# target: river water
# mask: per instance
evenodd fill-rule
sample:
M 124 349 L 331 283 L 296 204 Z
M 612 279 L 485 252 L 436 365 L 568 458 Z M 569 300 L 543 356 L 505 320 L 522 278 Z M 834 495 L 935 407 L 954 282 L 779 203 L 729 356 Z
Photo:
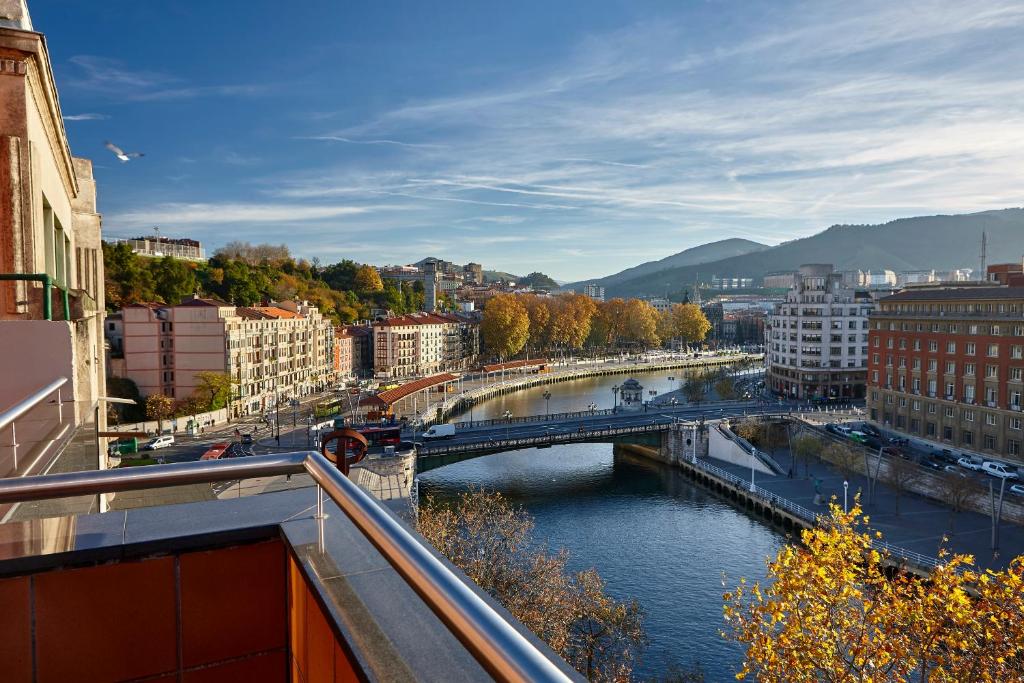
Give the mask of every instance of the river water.
M 693 484 L 672 468 L 628 454 L 614 454 L 612 444 L 574 444 L 542 449 L 529 449 L 486 456 L 433 470 L 420 476 L 420 494 L 446 499 L 473 487 L 500 492 L 526 508 L 535 520 L 535 538 L 553 550 L 564 547 L 570 552 L 572 569 L 596 568 L 607 584 L 607 591 L 618 599 L 638 599 L 645 612 L 645 625 L 652 642 L 635 674 L 638 680 L 655 678 L 674 663 L 686 666 L 698 661 L 709 681 L 732 681 L 741 659 L 741 648 L 721 638 L 723 575 L 730 590 L 741 576 L 759 580 L 764 574 L 766 557 L 774 554 L 785 540 L 783 535 Z M 491 400 L 474 408 L 474 419 L 497 417 L 509 409 L 517 416 L 545 412 L 544 389 L 551 391 L 550 411 L 585 410 L 590 402 L 601 408 L 612 407 L 612 387 L 627 378 L 620 375 L 538 387 Z M 645 388 L 664 393 L 678 386 L 677 373 L 637 374 Z

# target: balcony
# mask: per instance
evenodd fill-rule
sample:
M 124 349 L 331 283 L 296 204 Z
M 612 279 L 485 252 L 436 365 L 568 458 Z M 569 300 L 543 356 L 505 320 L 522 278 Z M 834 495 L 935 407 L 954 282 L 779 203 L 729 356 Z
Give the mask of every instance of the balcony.
M 0 525 L 0 604 L 4 604 L 3 681 L 137 680 L 222 681 L 479 680 L 534 681 L 582 680 L 577 674 L 392 515 L 318 453 L 289 453 L 241 459 L 60 474 L 0 481 L 0 504 L 25 506 L 41 499 L 72 500 L 116 493 L 118 501 L 157 505 L 95 514 L 22 519 Z M 161 506 L 161 489 L 204 486 L 266 477 L 291 480 L 292 488 L 234 498 Z

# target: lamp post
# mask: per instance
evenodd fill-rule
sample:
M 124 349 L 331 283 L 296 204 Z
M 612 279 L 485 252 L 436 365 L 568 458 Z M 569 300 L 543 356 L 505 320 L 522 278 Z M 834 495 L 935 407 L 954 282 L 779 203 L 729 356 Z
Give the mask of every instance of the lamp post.
M 94 406 L 94 419 L 95 441 L 97 464 L 97 470 L 103 470 L 107 469 L 107 457 L 102 451 L 99 423 L 100 407 L 102 403 L 111 403 L 127 405 L 136 405 L 136 400 L 116 397 L 99 396 Z M 108 509 L 105 496 L 102 492 L 97 495 L 97 510 L 101 513 L 106 512 Z
M 620 388 L 618 385 L 612 386 L 613 398 L 613 413 L 617 412 L 617 398 Z
M 549 408 L 549 404 L 551 396 L 551 391 L 545 390 L 542 395 L 546 402 L 546 413 L 545 415 L 547 419 L 550 415 Z
M 508 440 L 509 436 L 510 423 L 512 418 L 513 414 L 511 410 L 507 410 L 503 412 L 503 417 L 507 420 L 506 427 L 506 440 Z
M 844 513 L 848 512 L 848 492 L 849 482 L 845 479 L 843 483 L 844 495 Z

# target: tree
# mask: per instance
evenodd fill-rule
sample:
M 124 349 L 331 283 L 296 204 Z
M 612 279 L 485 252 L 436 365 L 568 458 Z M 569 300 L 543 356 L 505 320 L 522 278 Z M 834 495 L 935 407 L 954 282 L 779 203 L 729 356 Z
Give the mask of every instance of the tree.
M 724 595 L 724 612 L 728 630 L 726 636 L 747 646 L 740 679 L 752 677 L 765 683 L 788 683 L 884 681 L 1010 681 L 1024 678 L 1024 557 L 1015 558 L 1005 571 L 977 571 L 970 556 L 941 554 L 943 561 L 925 579 L 908 572 L 890 572 L 895 559 L 871 546 L 880 533 L 868 533 L 858 500 L 848 514 L 833 503 L 825 523 L 802 533 L 802 545 L 785 545 L 768 565 L 767 582 L 750 586 L 743 579 L 735 590 Z
M 673 332 L 673 337 L 682 339 L 686 343 L 694 343 L 703 341 L 712 326 L 700 308 L 695 304 L 676 304 L 670 309 L 671 323 L 668 328 Z
M 888 471 L 885 480 L 893 488 L 895 495 L 895 514 L 899 514 L 902 494 L 910 489 L 920 476 L 920 469 L 915 463 L 901 457 L 891 457 L 887 458 Z
M 793 439 L 791 447 L 793 459 L 796 463 L 803 462 L 804 466 L 804 477 L 809 476 L 809 464 L 811 459 L 820 457 L 823 446 L 821 440 L 814 436 L 807 434 L 802 434 Z
M 527 311 L 529 319 L 529 336 L 527 344 L 530 348 L 537 349 L 543 348 L 547 345 L 548 331 L 548 325 L 551 317 L 551 313 L 545 299 L 534 295 L 525 295 L 520 297 L 521 302 Z
M 836 465 L 844 477 L 849 477 L 856 472 L 860 458 L 859 454 L 844 444 L 840 443 L 831 443 L 823 450 L 823 457 L 830 462 Z
M 523 348 L 529 336 L 529 316 L 524 306 L 515 295 L 499 294 L 489 300 L 484 309 L 481 325 L 481 336 L 487 348 L 502 358 L 512 357 Z
M 716 394 L 720 400 L 734 400 L 738 395 L 734 381 L 730 376 L 725 376 L 718 380 L 714 386 Z
M 659 345 L 661 341 L 657 332 L 659 316 L 658 312 L 649 302 L 638 299 L 630 299 L 626 302 L 625 311 L 625 335 L 628 340 L 635 342 L 646 348 Z
M 950 530 L 953 531 L 955 527 L 955 514 L 961 511 L 972 495 L 980 492 L 977 483 L 970 477 L 958 472 L 942 472 L 940 476 L 940 494 L 942 498 L 950 507 Z
M 195 294 L 199 283 L 193 266 L 185 262 L 170 256 L 166 256 L 161 259 L 154 261 L 151 266 L 151 270 L 156 294 L 166 303 L 170 305 L 177 305 L 188 295 Z
M 207 371 L 197 372 L 195 377 L 197 384 L 195 391 L 203 399 L 200 403 L 204 410 L 209 411 L 215 410 L 225 407 L 230 399 L 232 388 L 233 380 L 229 374 L 223 372 Z
M 359 292 L 364 294 L 383 291 L 384 285 L 377 270 L 371 266 L 367 265 L 363 265 L 358 268 L 354 278 L 354 288 Z
M 703 375 L 698 372 L 688 377 L 682 388 L 682 392 L 688 402 L 698 404 L 703 401 L 706 395 L 706 381 Z
M 556 290 L 560 287 L 552 278 L 540 272 L 532 272 L 519 281 L 519 286 L 528 286 L 534 289 L 549 290 Z
M 603 581 L 594 569 L 573 574 L 567 570 L 568 554 L 564 551 L 550 555 L 531 541 L 533 521 L 524 510 L 509 503 L 501 494 L 472 491 L 463 494 L 452 506 L 443 506 L 430 499 L 419 512 L 418 531 L 436 548 L 481 588 L 495 598 L 515 617 L 580 672 L 596 682 L 628 680 L 635 661 L 647 642 L 642 623 L 642 612 L 636 602 L 619 602 L 606 595 Z
M 597 304 L 589 297 L 579 294 L 565 294 L 553 298 L 550 305 L 551 315 L 549 338 L 549 342 L 572 349 L 577 349 L 581 348 L 589 336 L 593 317 L 597 310 Z
M 145 406 L 147 419 L 158 421 L 158 433 L 163 433 L 163 420 L 167 419 L 173 416 L 174 404 L 173 400 L 168 396 L 161 394 L 152 394 L 146 398 Z

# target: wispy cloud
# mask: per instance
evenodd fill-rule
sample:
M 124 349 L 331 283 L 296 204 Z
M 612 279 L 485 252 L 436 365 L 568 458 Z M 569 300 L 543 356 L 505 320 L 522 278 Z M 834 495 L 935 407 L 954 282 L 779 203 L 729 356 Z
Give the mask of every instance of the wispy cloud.
M 156 205 L 149 209 L 132 211 L 106 216 L 104 222 L 116 230 L 121 227 L 142 227 L 156 225 L 216 225 L 242 223 L 276 223 L 321 220 L 353 216 L 365 213 L 371 209 L 365 207 L 343 206 L 316 206 L 283 204 L 197 203 L 166 203 Z
M 295 139 L 337 142 L 359 145 L 388 145 L 411 148 L 437 149 L 444 146 L 440 145 L 423 143 L 411 143 L 387 139 L 355 139 L 334 135 L 320 135 L 318 136 L 297 136 Z
M 83 114 L 65 115 L 61 118 L 66 121 L 83 121 L 106 120 L 111 117 L 107 115 L 98 113 L 81 113 Z
M 67 83 L 68 87 L 103 94 L 114 99 L 129 101 L 154 101 L 188 99 L 203 96 L 244 96 L 260 94 L 267 90 L 267 85 L 245 84 L 205 85 L 186 82 L 184 79 L 161 72 L 149 70 L 132 70 L 118 60 L 94 55 L 77 55 L 68 59 L 76 69 Z

